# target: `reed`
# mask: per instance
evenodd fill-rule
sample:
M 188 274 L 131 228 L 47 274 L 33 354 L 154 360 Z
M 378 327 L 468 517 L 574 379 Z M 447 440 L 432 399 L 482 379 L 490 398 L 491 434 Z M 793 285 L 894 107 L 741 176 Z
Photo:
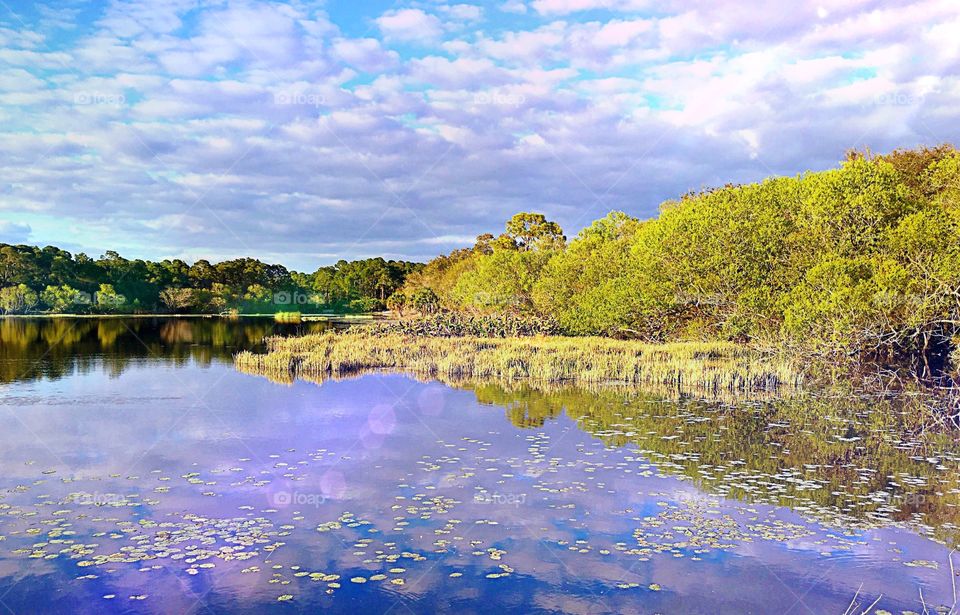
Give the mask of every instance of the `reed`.
M 278 312 L 274 314 L 274 321 L 282 323 L 300 323 L 302 319 L 301 312 L 298 311 L 294 312 Z
M 244 372 L 269 376 L 281 381 L 298 376 L 316 380 L 359 373 L 370 370 L 395 370 L 446 380 L 476 380 L 603 383 L 668 386 L 676 389 L 712 392 L 768 390 L 800 386 L 802 378 L 801 370 L 789 361 L 776 356 L 765 355 L 746 347 L 724 342 L 655 344 L 591 337 L 534 336 L 517 338 L 437 337 L 396 334 L 372 334 L 354 330 L 346 333 L 329 332 L 292 338 L 269 338 L 265 354 L 242 352 L 235 356 L 235 365 Z

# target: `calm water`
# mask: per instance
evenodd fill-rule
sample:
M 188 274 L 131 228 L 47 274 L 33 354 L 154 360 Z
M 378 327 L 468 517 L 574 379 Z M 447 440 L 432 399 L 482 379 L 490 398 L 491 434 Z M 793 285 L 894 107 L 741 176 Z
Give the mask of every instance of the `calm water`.
M 843 613 L 856 597 L 860 613 L 880 597 L 872 612 L 929 611 L 954 602 L 949 559 L 958 521 L 958 457 L 952 439 L 918 433 L 920 398 L 881 400 L 834 392 L 782 400 L 694 400 L 653 392 L 532 388 L 423 382 L 401 375 L 369 375 L 341 381 L 282 384 L 235 371 L 231 353 L 258 345 L 265 334 L 302 332 L 325 324 L 281 327 L 269 321 L 115 320 L 0 321 L 0 603 L 12 612 L 298 612 L 405 613 L 436 612 Z

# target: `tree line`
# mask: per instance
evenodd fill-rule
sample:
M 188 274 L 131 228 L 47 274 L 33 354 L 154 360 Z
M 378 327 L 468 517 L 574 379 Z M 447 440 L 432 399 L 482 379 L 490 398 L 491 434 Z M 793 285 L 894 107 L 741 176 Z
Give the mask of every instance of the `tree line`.
M 504 233 L 479 235 L 474 246 L 437 257 L 424 265 L 378 258 L 338 263 L 306 275 L 248 258 L 219 263 L 128 260 L 111 251 L 97 260 L 52 248 L 0 245 L 0 310 L 8 313 L 41 310 L 216 312 L 232 309 L 279 311 L 306 305 L 353 311 L 372 311 L 386 307 L 397 312 L 531 315 L 553 321 L 564 334 L 632 337 L 653 341 L 684 339 L 721 339 L 853 353 L 941 355 L 960 346 L 960 153 L 950 144 L 878 154 L 851 151 L 838 168 L 689 193 L 661 205 L 658 217 L 642 221 L 621 212 L 608 213 L 568 241 L 559 225 L 539 213 L 519 213 L 508 221 Z M 79 292 L 87 307 L 77 308 Z
M 656 341 L 680 339 L 722 339 L 850 353 L 942 355 L 960 343 L 960 153 L 948 144 L 876 155 L 851 151 L 839 168 L 690 193 L 661 205 L 658 217 L 642 221 L 616 211 L 594 222 L 568 243 L 560 227 L 540 214 L 521 213 L 510 220 L 501 236 L 481 235 L 473 247 L 438 257 L 412 273 L 389 305 L 401 311 L 415 298 L 421 311 L 450 310 L 486 314 L 505 311 L 554 318 L 566 334 L 627 336 Z
M 191 264 L 178 259 L 158 261 L 130 260 L 111 250 L 96 260 L 82 253 L 74 255 L 60 248 L 0 244 L 0 312 L 10 314 L 43 312 L 62 313 L 126 313 L 149 312 L 192 313 L 307 311 L 367 312 L 384 309 L 385 299 L 402 285 L 408 275 L 422 267 L 416 263 L 375 258 L 348 262 L 343 260 L 309 274 L 290 271 L 281 265 L 270 264 L 249 258 L 233 259 L 214 264 L 204 259 Z

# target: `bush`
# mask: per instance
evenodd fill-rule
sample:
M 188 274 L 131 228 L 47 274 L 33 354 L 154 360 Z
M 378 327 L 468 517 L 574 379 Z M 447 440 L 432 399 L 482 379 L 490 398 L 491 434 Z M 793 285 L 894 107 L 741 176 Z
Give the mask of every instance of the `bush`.
M 347 305 L 347 311 L 353 313 L 365 313 L 381 311 L 384 309 L 384 303 L 376 299 L 366 297 L 350 301 Z
M 525 337 L 540 335 L 557 335 L 562 333 L 558 324 L 554 319 L 531 316 L 523 316 L 511 314 L 471 315 L 456 313 L 441 313 L 421 318 L 403 320 L 389 323 L 382 323 L 368 327 L 361 327 L 360 331 L 367 331 L 375 335 L 390 334 L 401 334 L 431 337 L 487 337 L 492 338 Z

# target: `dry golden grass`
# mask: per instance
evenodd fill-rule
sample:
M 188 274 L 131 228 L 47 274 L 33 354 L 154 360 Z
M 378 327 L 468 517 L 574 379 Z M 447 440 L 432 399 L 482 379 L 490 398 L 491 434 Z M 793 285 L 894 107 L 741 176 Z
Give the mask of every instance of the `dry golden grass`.
M 799 386 L 802 376 L 798 367 L 781 358 L 765 356 L 746 347 L 728 343 L 676 343 L 660 345 L 600 338 L 542 337 L 508 338 L 450 338 L 413 336 L 398 334 L 372 335 L 361 332 L 327 333 L 291 338 L 270 338 L 266 354 L 242 352 L 235 357 L 235 365 L 244 372 L 265 375 L 281 382 L 297 377 L 319 380 L 373 370 L 396 370 L 447 380 L 479 380 L 600 383 L 671 386 L 678 389 L 710 392 L 767 390 Z

